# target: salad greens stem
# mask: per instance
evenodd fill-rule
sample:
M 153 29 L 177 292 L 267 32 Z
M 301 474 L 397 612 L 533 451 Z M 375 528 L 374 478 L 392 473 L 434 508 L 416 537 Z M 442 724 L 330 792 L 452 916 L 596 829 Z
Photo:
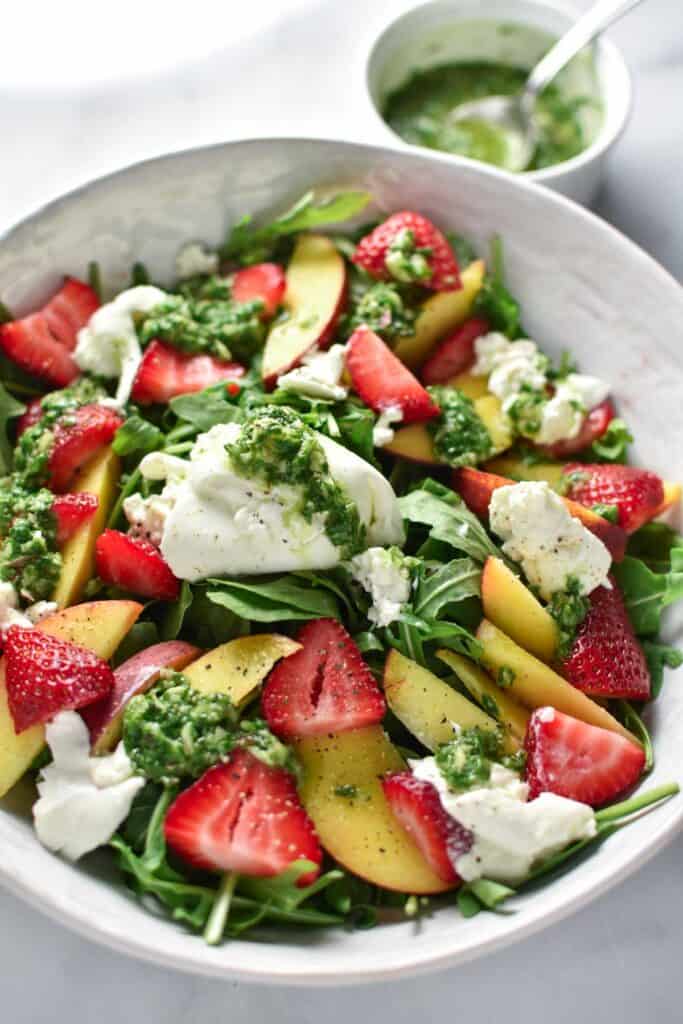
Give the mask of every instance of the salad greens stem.
M 637 795 L 630 799 L 610 806 L 596 812 L 596 820 L 599 824 L 629 817 L 650 806 L 676 795 L 681 791 L 678 783 L 668 783 L 652 789 L 645 793 Z
M 204 931 L 204 939 L 208 945 L 217 945 L 222 939 L 229 914 L 233 895 L 240 874 L 233 871 L 225 874 L 220 885 Z

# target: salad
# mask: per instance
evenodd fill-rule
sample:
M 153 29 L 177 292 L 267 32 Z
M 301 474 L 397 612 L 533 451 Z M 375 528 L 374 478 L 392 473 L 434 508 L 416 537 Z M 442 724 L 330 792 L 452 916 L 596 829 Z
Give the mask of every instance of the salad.
M 97 851 L 114 861 L 131 896 L 214 943 L 271 925 L 359 927 L 427 914 L 442 905 L 467 916 L 496 909 L 546 876 L 555 876 L 639 813 L 678 792 L 677 784 L 641 788 L 656 755 L 641 713 L 683 654 L 658 639 L 663 610 L 683 595 L 683 540 L 659 517 L 680 498 L 680 487 L 628 462 L 629 433 L 603 381 L 579 371 L 568 352 L 556 363 L 523 330 L 521 308 L 504 283 L 501 241 L 494 239 L 488 260 L 417 212 L 402 211 L 356 229 L 370 196 L 351 191 L 318 202 L 312 193 L 264 227 L 245 217 L 216 251 L 192 241 L 177 254 L 177 281 L 154 283 L 143 265 L 132 267 L 130 287 L 111 297 L 97 265 L 90 265 L 87 282 L 71 278 L 41 309 L 19 318 L 3 306 L 0 330 L 0 637 L 0 797 L 26 775 L 37 783 L 33 815 L 37 841 L 72 861 Z

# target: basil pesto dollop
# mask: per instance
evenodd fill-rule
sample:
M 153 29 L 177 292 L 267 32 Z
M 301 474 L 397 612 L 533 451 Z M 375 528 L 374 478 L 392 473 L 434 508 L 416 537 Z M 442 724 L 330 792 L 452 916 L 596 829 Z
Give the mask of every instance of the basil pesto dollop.
M 441 408 L 441 415 L 427 424 L 433 439 L 434 450 L 439 459 L 454 467 L 465 466 L 473 466 L 487 459 L 492 454 L 493 446 L 488 430 L 476 411 L 473 401 L 462 392 L 454 388 L 433 386 L 427 389 L 435 402 Z

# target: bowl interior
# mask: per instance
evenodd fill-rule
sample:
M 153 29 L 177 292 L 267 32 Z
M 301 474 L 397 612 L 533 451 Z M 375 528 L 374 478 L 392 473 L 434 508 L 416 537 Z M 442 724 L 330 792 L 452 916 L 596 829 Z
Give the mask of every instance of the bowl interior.
M 367 86 L 372 104 L 386 131 L 397 138 L 382 116 L 387 97 L 416 71 L 463 61 L 482 60 L 531 69 L 560 35 L 576 20 L 576 13 L 552 2 L 535 2 L 531 0 L 489 0 L 484 11 L 478 0 L 434 0 L 410 11 L 393 21 L 379 36 L 370 53 L 367 66 Z M 587 97 L 591 102 L 580 107 L 579 117 L 586 141 L 586 149 L 573 160 L 584 159 L 595 144 L 618 133 L 628 111 L 629 88 L 626 70 L 616 51 L 605 43 L 599 43 L 578 54 L 555 79 L 568 98 Z M 543 179 L 567 167 L 574 160 L 527 174 L 535 179 Z
M 493 170 L 457 160 L 345 143 L 301 140 L 272 140 L 230 144 L 159 158 L 104 178 L 46 207 L 11 231 L 0 243 L 0 298 L 20 314 L 42 300 L 66 273 L 84 275 L 88 260 L 98 259 L 109 291 L 126 286 L 132 262 L 142 259 L 159 282 L 172 279 L 174 256 L 182 243 L 195 239 L 215 244 L 241 215 L 279 210 L 313 185 L 368 188 L 381 209 L 416 208 L 446 227 L 471 236 L 482 250 L 496 232 L 503 237 L 510 287 L 521 297 L 527 331 L 554 355 L 568 347 L 585 369 L 612 381 L 620 408 L 638 439 L 634 458 L 673 479 L 683 479 L 683 450 L 672 441 L 683 430 L 680 384 L 683 356 L 675 341 L 683 318 L 683 291 L 646 255 L 604 223 L 560 197 Z M 531 931 L 578 906 L 644 861 L 679 827 L 683 810 L 678 799 L 614 836 L 567 876 L 517 901 L 514 915 L 481 915 L 468 922 L 449 909 L 419 923 L 390 925 L 367 932 L 264 933 L 258 941 L 237 941 L 215 948 L 139 907 L 111 878 L 106 857 L 94 856 L 75 867 L 48 853 L 35 840 L 27 812 L 30 793 L 23 786 L 0 804 L 0 881 L 62 922 L 128 953 L 197 972 L 256 980 L 314 984 L 368 980 L 456 963 Z M 683 730 L 683 689 L 667 685 L 648 715 L 656 737 L 657 763 L 650 785 L 678 778 Z M 669 618 L 665 635 L 672 643 L 683 626 L 681 616 Z

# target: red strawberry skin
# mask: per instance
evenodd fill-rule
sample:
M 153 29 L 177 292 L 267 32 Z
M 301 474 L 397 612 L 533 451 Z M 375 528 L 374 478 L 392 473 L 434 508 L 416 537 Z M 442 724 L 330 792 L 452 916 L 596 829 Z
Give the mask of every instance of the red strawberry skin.
M 212 871 L 233 871 L 250 876 L 269 877 L 280 873 L 296 860 L 306 859 L 320 866 L 322 853 L 313 825 L 299 801 L 293 778 L 286 770 L 266 766 L 247 750 L 237 748 L 227 762 L 212 767 L 195 783 L 178 796 L 167 813 L 164 828 L 167 842 L 176 853 L 195 867 Z M 299 886 L 309 885 L 317 876 L 317 870 L 305 874 L 298 882 Z
M 548 446 L 540 446 L 552 457 L 556 459 L 564 459 L 584 450 L 595 441 L 601 439 L 615 415 L 614 407 L 608 399 L 589 412 L 578 435 L 574 438 L 562 440 Z
M 44 723 L 61 711 L 78 709 L 105 697 L 114 686 L 114 673 L 107 663 L 91 651 L 41 632 L 37 629 L 12 626 L 4 634 L 7 698 L 16 734 L 20 733 L 34 725 Z
M 222 381 L 234 381 L 245 374 L 245 368 L 237 363 L 223 361 L 207 355 L 187 355 L 155 339 L 146 349 L 132 388 L 132 400 L 144 405 L 165 403 L 178 395 L 197 392 Z
M 114 410 L 95 403 L 83 406 L 69 413 L 55 425 L 54 440 L 48 465 L 50 476 L 49 481 L 51 489 L 57 492 L 65 491 L 75 475 L 101 448 L 110 443 L 123 420 Z
M 57 520 L 57 545 L 61 546 L 76 532 L 81 525 L 89 520 L 97 511 L 99 503 L 97 496 L 87 492 L 80 492 L 76 493 L 60 495 L 55 498 L 52 510 Z
M 17 437 L 19 437 L 27 430 L 39 422 L 43 415 L 42 400 L 41 396 L 31 400 L 28 404 L 26 410 L 17 421 Z
M 562 673 L 572 685 L 591 696 L 643 700 L 649 699 L 651 688 L 650 676 L 645 655 L 633 631 L 624 603 L 623 597 L 614 579 L 610 577 L 612 588 L 598 587 L 589 596 L 590 607 L 587 616 L 579 627 L 569 656 L 562 665 Z
M 600 504 L 616 506 L 619 514 L 618 523 L 628 533 L 632 533 L 656 515 L 664 501 L 664 487 L 662 479 L 653 472 L 634 467 L 616 464 L 592 464 L 570 463 L 564 467 L 564 474 L 571 482 L 566 496 L 587 507 Z
M 119 587 L 134 594 L 151 599 L 170 601 L 177 599 L 180 591 L 180 582 L 174 575 L 157 548 L 143 538 L 135 538 L 115 530 L 108 529 L 101 534 L 96 543 L 96 567 L 98 576 L 107 584 Z
M 407 771 L 389 775 L 382 782 L 384 793 L 394 815 L 416 844 L 434 872 L 445 882 L 454 885 L 460 881 L 453 863 L 461 855 L 468 852 L 473 843 L 473 834 L 462 826 L 443 809 L 437 789 L 430 783 L 417 778 Z
M 459 268 L 452 249 L 443 233 L 425 217 L 412 211 L 402 211 L 392 215 L 359 242 L 352 258 L 353 262 L 364 269 L 375 279 L 390 280 L 391 276 L 387 268 L 386 259 L 390 246 L 400 232 L 408 230 L 413 232 L 416 248 L 428 248 L 432 250 L 427 259 L 432 272 L 431 277 L 421 283 L 425 286 L 436 291 L 458 290 L 461 286 Z
M 440 411 L 429 394 L 407 367 L 395 356 L 381 338 L 365 326 L 361 326 L 353 334 L 348 343 L 346 355 L 346 365 L 354 389 L 365 403 L 378 413 L 391 406 L 398 406 L 403 412 L 403 423 L 408 423 L 429 420 L 439 415 Z
M 645 754 L 641 748 L 621 735 L 580 721 L 551 708 L 542 708 L 534 711 L 530 718 L 525 741 L 527 757 L 527 781 L 529 785 L 529 798 L 533 799 L 546 791 L 596 807 L 610 801 L 637 782 L 645 766 Z
M 62 288 L 48 303 L 42 311 L 51 332 L 58 342 L 70 352 L 76 348 L 78 331 L 87 324 L 90 318 L 101 304 L 95 291 L 86 284 L 74 278 L 67 278 Z
M 55 387 L 60 388 L 69 384 L 79 376 L 81 371 L 66 347 L 59 342 L 50 331 L 47 321 L 42 313 L 36 313 L 22 319 L 0 325 L 0 348 L 8 358 L 28 373 L 44 380 Z
M 286 287 L 285 273 L 283 267 L 275 263 L 261 263 L 238 271 L 235 275 L 232 286 L 232 297 L 235 301 L 244 303 L 254 299 L 261 299 L 264 303 L 262 319 L 272 319 L 283 299 Z
M 321 619 L 306 623 L 296 638 L 303 648 L 279 663 L 270 674 L 262 695 L 262 710 L 271 730 L 281 737 L 296 738 L 350 730 L 380 722 L 386 710 L 385 700 L 354 642 L 343 626 L 333 619 Z
M 457 330 L 441 342 L 424 364 L 421 371 L 422 382 L 426 384 L 438 384 L 445 383 L 454 376 L 469 369 L 475 358 L 475 340 L 488 333 L 490 329 L 488 321 L 478 317 L 472 317 L 464 322 Z

